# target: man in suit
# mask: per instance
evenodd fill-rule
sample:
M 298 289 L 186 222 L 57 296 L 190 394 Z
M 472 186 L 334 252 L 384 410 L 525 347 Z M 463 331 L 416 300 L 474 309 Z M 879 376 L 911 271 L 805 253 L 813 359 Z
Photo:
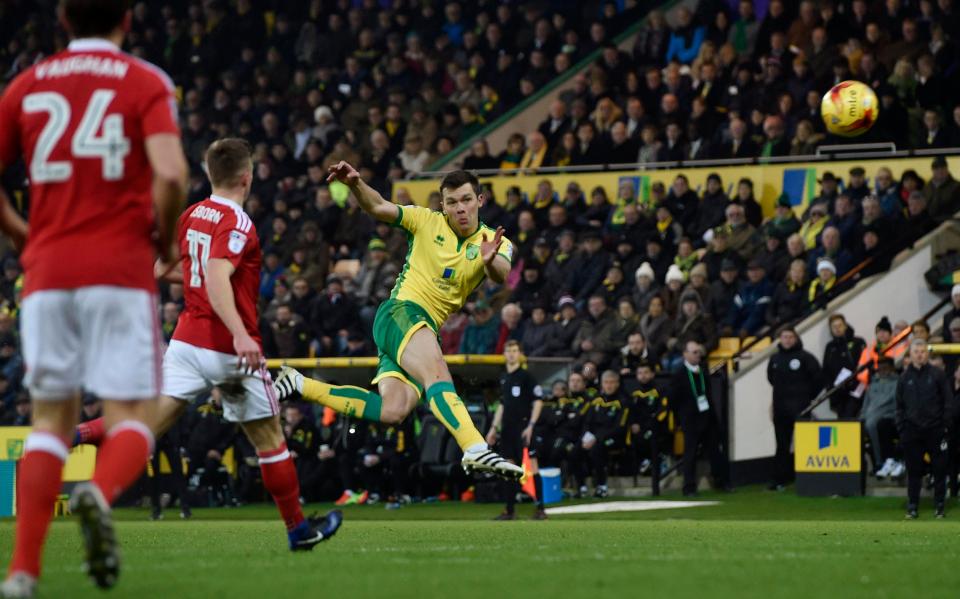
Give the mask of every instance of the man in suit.
M 714 484 L 717 488 L 726 489 L 728 485 L 725 460 L 721 448 L 721 440 L 718 408 L 713 404 L 707 368 L 702 362 L 704 353 L 702 346 L 696 341 L 690 340 L 683 346 L 683 364 L 672 379 L 671 384 L 673 408 L 684 434 L 683 478 L 683 496 L 695 496 L 697 491 L 697 454 L 700 449 L 709 456 Z
M 549 111 L 549 116 L 539 125 L 538 130 L 546 139 L 548 147 L 553 148 L 557 147 L 564 133 L 571 129 L 571 121 L 567 114 L 567 108 L 565 103 L 558 99 L 551 103 Z
M 734 118 L 730 123 L 729 128 L 731 137 L 730 141 L 723 144 L 719 152 L 719 158 L 744 158 L 755 157 L 758 153 L 758 149 L 756 145 L 749 137 L 747 133 L 748 129 L 746 122 L 738 118 Z

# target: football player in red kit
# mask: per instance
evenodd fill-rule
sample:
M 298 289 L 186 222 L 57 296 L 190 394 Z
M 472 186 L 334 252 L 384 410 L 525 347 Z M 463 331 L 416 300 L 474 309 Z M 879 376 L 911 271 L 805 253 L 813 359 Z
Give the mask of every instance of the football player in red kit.
M 188 208 L 178 220 L 180 262 L 157 263 L 157 276 L 183 284 L 186 304 L 163 360 L 163 388 L 152 430 L 159 436 L 173 425 L 190 401 L 218 386 L 222 393 L 225 419 L 240 423 L 258 453 L 264 487 L 272 495 L 286 525 L 291 550 L 305 550 L 334 535 L 340 525 L 343 515 L 336 510 L 321 518 L 305 518 L 299 502 L 300 490 L 296 471 L 279 423 L 279 407 L 262 354 L 258 325 L 257 304 L 261 263 L 261 250 L 256 229 L 242 207 L 254 179 L 250 147 L 244 140 L 227 138 L 216 141 L 208 149 L 204 158 L 213 193 L 209 198 Z M 103 432 L 100 419 L 79 425 L 75 442 L 97 442 Z
M 149 428 L 160 387 L 161 338 L 156 316 L 156 284 L 152 270 L 158 248 L 162 257 L 172 255 L 176 220 L 183 206 L 187 168 L 180 142 L 173 85 L 161 70 L 118 49 L 132 18 L 125 0 L 60 0 L 60 20 L 73 39 L 67 49 L 36 64 L 17 77 L 0 97 L 0 171 L 22 157 L 28 168 L 30 192 L 29 230 L 4 197 L 0 197 L 0 226 L 22 249 L 25 280 L 21 317 L 22 348 L 26 365 L 25 383 L 33 400 L 33 429 L 26 439 L 18 471 L 16 532 L 12 559 L 0 593 L 8 597 L 29 597 L 35 593 L 43 545 L 62 482 L 63 465 L 80 412 L 81 390 L 88 390 L 103 399 L 105 434 L 92 480 L 74 488 L 70 508 L 80 519 L 86 551 L 86 570 L 100 587 L 111 587 L 120 571 L 109 504 L 142 473 L 155 440 Z

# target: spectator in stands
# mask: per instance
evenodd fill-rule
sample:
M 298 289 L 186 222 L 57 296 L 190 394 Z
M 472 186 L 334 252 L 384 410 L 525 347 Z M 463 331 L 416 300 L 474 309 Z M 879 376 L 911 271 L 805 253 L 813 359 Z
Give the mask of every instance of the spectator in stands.
M 791 326 L 780 330 L 778 350 L 769 360 L 767 370 L 767 378 L 773 388 L 773 398 L 771 410 L 771 418 L 774 425 L 776 441 L 776 450 L 774 479 L 768 488 L 772 490 L 781 490 L 794 479 L 793 457 L 791 451 L 794 425 L 799 415 L 815 398 L 823 386 L 820 365 L 812 354 L 803 349 L 802 341 Z
M 653 268 L 649 262 L 645 262 L 635 271 L 635 285 L 632 296 L 634 305 L 638 313 L 642 314 L 646 314 L 651 299 L 660 293 L 660 288 L 656 281 L 656 275 Z
M 613 339 L 617 324 L 615 314 L 608 308 L 604 296 L 600 295 L 591 295 L 587 304 L 587 317 L 581 322 L 572 344 L 572 349 L 580 364 L 590 361 L 598 365 L 605 365 L 611 356 L 621 348 Z
M 862 390 L 858 391 L 854 388 L 856 380 L 853 374 L 857 370 L 861 355 L 866 345 L 863 339 L 855 336 L 854 331 L 841 314 L 833 314 L 828 321 L 832 337 L 825 348 L 823 359 L 823 385 L 827 387 L 837 385 L 842 382 L 841 373 L 846 370 L 847 385 L 831 397 L 830 406 L 839 418 L 855 418 L 860 412 Z
M 181 310 L 180 306 L 173 302 L 167 302 L 163 304 L 161 315 L 161 328 L 164 338 L 164 342 L 169 344 L 178 321 Z
M 522 339 L 521 343 L 522 347 L 528 348 L 525 353 L 531 357 L 549 356 L 547 343 L 555 326 L 555 323 L 548 321 L 546 309 L 542 304 L 535 304 L 529 308 L 530 317 L 528 321 L 524 323 Z
M 669 318 L 676 318 L 679 307 L 680 296 L 682 293 L 686 277 L 680 268 L 675 264 L 670 266 L 665 277 L 665 285 L 659 296 L 663 299 L 664 307 Z
M 765 320 L 767 325 L 774 329 L 785 324 L 793 322 L 805 314 L 809 306 L 806 263 L 802 260 L 792 260 L 785 279 L 779 282 L 766 309 Z
M 812 251 L 808 259 L 808 268 L 812 277 L 817 272 L 819 262 L 825 258 L 829 259 L 835 268 L 837 277 L 843 276 L 853 265 L 852 255 L 841 244 L 841 233 L 839 229 L 833 226 L 825 226 L 821 235 L 821 245 Z M 843 200 L 837 202 L 842 204 Z
M 707 178 L 706 188 L 697 211 L 697 217 L 693 228 L 690 233 L 694 240 L 700 240 L 706 232 L 724 223 L 727 208 L 730 202 L 723 190 L 722 180 L 718 174 L 710 173 Z
M 748 261 L 755 255 L 761 244 L 760 236 L 756 228 L 747 221 L 744 206 L 734 203 L 726 208 L 726 222 L 723 226 L 727 229 L 729 247 L 738 253 L 744 261 Z
M 757 334 L 764 324 L 766 310 L 774 291 L 773 286 L 768 279 L 762 263 L 753 259 L 747 266 L 747 280 L 741 283 L 739 288 L 733 299 L 733 305 L 726 317 L 725 325 L 742 338 Z
M 650 299 L 647 312 L 640 318 L 640 330 L 644 337 L 650 350 L 656 355 L 664 355 L 669 338 L 673 335 L 673 323 L 665 309 L 664 301 L 659 295 Z
M 488 143 L 485 139 L 479 139 L 472 143 L 470 154 L 464 159 L 463 168 L 467 170 L 476 170 L 497 169 L 500 163 L 496 158 L 490 155 Z
M 784 279 L 791 261 L 791 257 L 785 247 L 784 239 L 781 233 L 774 231 L 769 231 L 763 235 L 764 245 L 755 255 L 755 259 L 763 265 L 765 270 L 772 281 L 780 281 Z
M 554 326 L 550 329 L 549 334 L 545 342 L 545 348 L 544 355 L 552 357 L 568 357 L 578 355 L 578 351 L 574 347 L 574 340 L 581 328 L 582 320 L 577 314 L 575 302 L 571 296 L 566 295 L 560 298 L 558 302 Z
M 503 349 L 508 341 L 521 341 L 523 334 L 523 310 L 515 303 L 507 303 L 501 308 L 500 321 L 497 332 L 497 339 L 493 353 L 502 353 Z
M 856 247 L 856 231 L 859 218 L 854 208 L 853 199 L 847 190 L 839 195 L 834 205 L 834 212 L 832 217 L 828 222 L 827 228 L 836 228 L 840 236 L 840 247 L 851 253 Z M 834 262 L 839 262 L 836 258 Z
M 815 275 L 810 284 L 808 292 L 808 300 L 811 305 L 822 306 L 829 298 L 828 294 L 836 284 L 838 279 L 836 266 L 831 259 L 825 257 L 816 262 Z
M 692 230 L 697 213 L 699 199 L 690 188 L 688 178 L 684 174 L 679 174 L 675 178 L 670 190 L 662 206 L 668 209 L 670 214 L 680 225 L 684 231 Z
M 309 329 L 304 322 L 301 316 L 293 311 L 289 304 L 281 304 L 277 309 L 275 317 L 271 325 L 272 341 L 271 346 L 273 350 L 269 353 L 279 358 L 292 358 L 307 357 L 309 349 L 311 337 Z
M 932 161 L 932 175 L 930 180 L 922 190 L 927 203 L 927 208 L 930 214 L 936 221 L 941 222 L 953 216 L 960 208 L 960 183 L 951 176 L 945 157 L 939 156 Z
M 367 244 L 367 255 L 353 281 L 353 292 L 359 311 L 359 315 L 366 325 L 372 326 L 373 318 L 377 306 L 388 298 L 399 273 L 399 268 L 395 262 L 389 259 L 386 243 L 382 240 L 374 238 Z
M 630 377 L 642 363 L 659 363 L 658 357 L 651 353 L 643 335 L 639 330 L 630 333 L 628 337 L 627 344 L 620 348 L 620 354 L 618 358 L 615 362 L 616 370 L 620 373 L 621 377 Z
M 895 422 L 896 418 L 896 391 L 899 378 L 896 371 L 893 358 L 888 357 L 878 359 L 878 369 L 866 390 L 859 418 L 863 420 L 871 445 L 874 475 L 879 478 L 890 476 L 896 470 L 902 473 L 903 467 L 897 458 L 895 452 L 895 443 L 897 434 Z
M 667 347 L 669 353 L 666 359 L 665 369 L 669 372 L 673 372 L 679 367 L 682 360 L 682 349 L 688 341 L 696 341 L 709 353 L 718 346 L 717 328 L 712 318 L 704 310 L 699 296 L 695 292 L 685 291 L 680 300 L 680 310 L 673 327 L 673 336 L 668 340 Z
M 463 334 L 459 350 L 460 354 L 493 354 L 498 339 L 499 319 L 495 318 L 493 311 L 488 303 L 482 299 L 475 303 L 472 317 Z
M 734 118 L 730 121 L 729 130 L 730 140 L 724 143 L 717 150 L 717 158 L 751 158 L 756 156 L 758 152 L 758 148 L 748 134 L 748 127 L 745 121 L 739 118 Z
M 314 328 L 314 334 L 319 343 L 319 354 L 329 356 L 338 355 L 345 349 L 349 325 L 355 322 L 357 314 L 356 306 L 352 299 L 344 291 L 341 278 L 335 275 L 330 275 L 327 280 L 327 285 L 323 292 L 318 295 L 311 310 L 310 322 Z
M 910 191 L 907 201 L 907 215 L 901 227 L 899 227 L 900 233 L 897 240 L 896 247 L 901 248 L 910 247 L 918 240 L 935 228 L 937 223 L 927 208 L 927 201 L 923 193 L 918 190 Z
M 960 284 L 955 284 L 951 290 L 951 303 L 950 310 L 944 314 L 942 322 L 942 335 L 945 343 L 953 343 L 960 342 L 960 338 L 954 337 L 951 325 L 955 319 L 960 318 Z
M 605 274 L 610 260 L 609 254 L 603 250 L 602 238 L 598 230 L 589 230 L 582 234 L 582 250 L 576 254 L 567 267 L 567 277 L 563 288 L 569 291 L 579 303 L 584 301 L 598 290 Z
M 727 489 L 727 476 L 723 461 L 717 409 L 711 400 L 713 395 L 706 370 L 706 365 L 702 363 L 704 351 L 695 341 L 689 341 L 684 348 L 682 366 L 671 378 L 671 405 L 685 436 L 683 470 L 684 479 L 683 488 L 683 496 L 695 496 L 697 489 L 697 455 L 701 449 L 709 458 L 715 487 L 722 489 Z
M 877 170 L 876 177 L 876 194 L 884 216 L 891 219 L 898 220 L 903 217 L 903 203 L 899 194 L 899 188 L 891 173 L 890 169 L 886 167 L 881 167 Z
M 762 126 L 765 137 L 765 141 L 760 148 L 760 157 L 772 157 L 789 155 L 790 149 L 790 141 L 786 136 L 786 126 L 783 120 L 780 116 L 773 115 L 766 117 Z
M 676 19 L 677 25 L 673 29 L 670 36 L 666 53 L 664 60 L 668 63 L 675 60 L 683 64 L 690 64 L 697 56 L 706 34 L 706 27 L 695 25 L 693 13 L 686 6 L 682 6 L 676 13 Z

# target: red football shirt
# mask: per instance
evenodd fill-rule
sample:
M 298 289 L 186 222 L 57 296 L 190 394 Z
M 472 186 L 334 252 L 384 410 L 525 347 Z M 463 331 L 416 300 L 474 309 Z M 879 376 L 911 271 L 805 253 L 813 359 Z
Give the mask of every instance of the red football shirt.
M 187 209 L 178 221 L 178 238 L 183 270 L 185 309 L 178 322 L 172 338 L 192 345 L 234 355 L 233 336 L 211 307 L 206 290 L 206 263 L 211 258 L 228 259 L 235 268 L 231 281 L 236 307 L 249 335 L 260 344 L 257 309 L 261 263 L 261 251 L 256 229 L 248 215 L 235 202 L 216 196 L 211 197 Z
M 83 39 L 71 42 L 68 49 L 43 61 L 16 77 L 0 99 L 0 164 L 9 165 L 22 155 L 28 167 L 30 187 L 29 237 L 21 260 L 25 269 L 24 295 L 42 289 L 68 289 L 96 285 L 110 285 L 156 291 L 152 269 L 156 251 L 151 239 L 155 224 L 151 190 L 152 174 L 143 142 L 151 135 L 162 133 L 179 134 L 173 88 L 170 79 L 157 67 L 124 53 L 106 39 Z

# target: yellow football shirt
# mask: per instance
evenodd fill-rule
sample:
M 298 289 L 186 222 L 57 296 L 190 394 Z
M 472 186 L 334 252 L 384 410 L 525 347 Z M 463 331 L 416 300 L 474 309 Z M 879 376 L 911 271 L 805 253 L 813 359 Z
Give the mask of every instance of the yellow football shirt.
M 398 216 L 394 224 L 406 230 L 408 234 L 408 251 L 405 262 L 391 294 L 392 299 L 414 302 L 426 310 L 439 328 L 448 316 L 462 307 L 471 293 L 479 286 L 485 277 L 484 264 L 479 252 L 484 233 L 489 241 L 493 239 L 495 231 L 481 222 L 476 232 L 462 238 L 452 229 L 443 213 L 416 206 L 398 206 Z M 497 252 L 511 263 L 514 251 L 512 243 L 504 237 Z

